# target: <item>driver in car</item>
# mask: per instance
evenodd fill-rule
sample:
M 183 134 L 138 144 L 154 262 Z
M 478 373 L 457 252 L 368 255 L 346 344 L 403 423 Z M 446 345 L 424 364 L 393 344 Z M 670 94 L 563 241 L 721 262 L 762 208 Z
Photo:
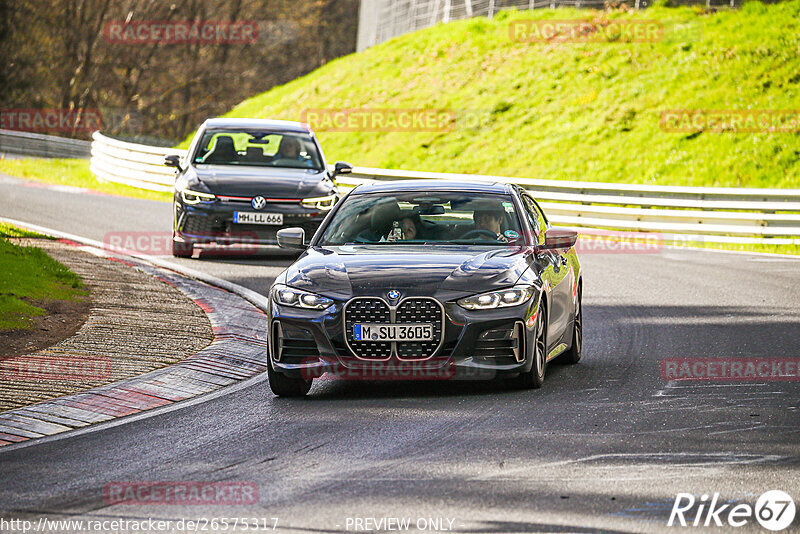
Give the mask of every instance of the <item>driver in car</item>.
M 475 224 L 474 232 L 480 230 L 494 234 L 496 239 L 501 242 L 509 242 L 508 238 L 502 234 L 501 226 L 504 216 L 504 211 L 501 205 L 492 203 L 491 205 L 481 206 L 473 212 L 473 220 Z
M 301 156 L 301 148 L 300 143 L 296 138 L 288 136 L 284 136 L 280 142 L 278 150 L 272 161 L 273 166 L 281 166 L 296 167 L 298 163 L 311 168 L 313 162 Z

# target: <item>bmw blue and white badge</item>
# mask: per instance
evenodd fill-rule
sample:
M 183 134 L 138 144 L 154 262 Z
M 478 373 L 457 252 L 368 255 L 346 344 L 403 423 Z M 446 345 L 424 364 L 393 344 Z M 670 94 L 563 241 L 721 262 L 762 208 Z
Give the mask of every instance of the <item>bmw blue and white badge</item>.
M 400 295 L 399 291 L 395 290 L 390 290 L 387 294 L 387 295 L 390 300 L 397 300 L 400 296 Z
M 266 204 L 266 200 L 264 197 L 259 195 L 254 197 L 253 198 L 251 202 L 252 207 L 257 210 L 260 210 L 264 208 Z

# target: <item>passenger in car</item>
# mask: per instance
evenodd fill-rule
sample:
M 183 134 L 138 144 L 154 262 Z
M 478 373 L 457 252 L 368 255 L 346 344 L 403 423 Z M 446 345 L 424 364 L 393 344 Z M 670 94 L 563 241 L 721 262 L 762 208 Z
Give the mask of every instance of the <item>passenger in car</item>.
M 419 215 L 415 213 L 406 215 L 398 221 L 402 232 L 402 240 L 413 240 L 422 238 L 421 231 L 422 223 Z M 391 233 L 387 239 L 390 242 L 398 239 Z
M 401 219 L 402 213 L 396 200 L 392 199 L 376 205 L 364 216 L 369 216 L 369 226 L 358 233 L 355 240 L 363 242 L 373 242 L 386 241 L 393 228 L 393 222 Z

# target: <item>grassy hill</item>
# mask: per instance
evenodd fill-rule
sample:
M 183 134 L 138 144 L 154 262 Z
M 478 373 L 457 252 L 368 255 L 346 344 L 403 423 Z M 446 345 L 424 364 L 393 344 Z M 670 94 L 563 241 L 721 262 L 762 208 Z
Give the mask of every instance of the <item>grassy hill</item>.
M 242 102 L 228 116 L 301 120 L 306 109 L 411 109 L 454 110 L 456 119 L 445 132 L 318 132 L 329 160 L 346 160 L 361 166 L 543 178 L 659 184 L 771 187 L 800 187 L 800 127 L 789 133 L 718 132 L 696 128 L 680 132 L 667 132 L 658 125 L 663 112 L 675 109 L 703 110 L 800 110 L 800 0 L 767 6 L 751 2 L 739 10 L 709 13 L 699 8 L 656 7 L 638 12 L 602 12 L 568 9 L 503 12 L 491 20 L 478 18 L 439 25 L 407 35 L 332 62 L 306 76 Z M 591 43 L 560 42 L 532 43 L 510 39 L 510 24 L 526 19 L 589 19 L 604 23 L 612 21 L 656 20 L 664 29 L 658 42 L 623 42 L 613 38 Z

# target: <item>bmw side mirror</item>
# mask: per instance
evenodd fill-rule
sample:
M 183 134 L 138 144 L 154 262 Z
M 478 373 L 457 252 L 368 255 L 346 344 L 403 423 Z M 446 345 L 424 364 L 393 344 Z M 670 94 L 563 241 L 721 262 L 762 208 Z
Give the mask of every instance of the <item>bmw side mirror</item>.
M 331 175 L 331 179 L 333 179 L 340 174 L 348 174 L 352 173 L 353 169 L 352 165 L 344 161 L 340 161 L 335 163 L 333 172 Z
M 296 228 L 285 228 L 277 231 L 277 240 L 279 247 L 293 249 L 302 249 L 306 248 L 305 243 L 305 232 L 303 228 Z
M 175 167 L 179 172 L 183 170 L 180 165 L 180 156 L 176 155 L 167 155 L 164 159 L 164 165 L 168 167 Z
M 545 231 L 545 244 L 539 247 L 542 249 L 568 249 L 575 245 L 577 241 L 578 235 L 577 231 L 561 228 L 553 227 Z

